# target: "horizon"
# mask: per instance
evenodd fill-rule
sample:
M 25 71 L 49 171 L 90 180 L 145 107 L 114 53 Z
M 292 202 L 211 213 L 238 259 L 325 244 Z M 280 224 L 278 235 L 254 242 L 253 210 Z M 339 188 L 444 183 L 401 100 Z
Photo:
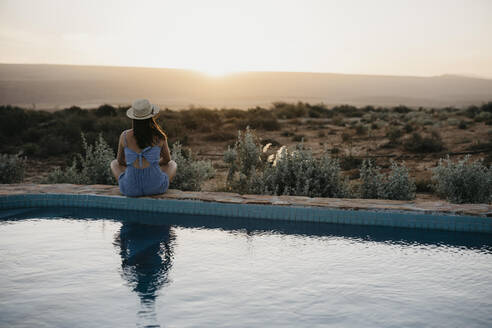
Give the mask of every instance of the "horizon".
M 289 73 L 312 74 L 342 75 L 359 76 L 384 77 L 432 78 L 443 77 L 455 77 L 475 79 L 480 79 L 491 80 L 492 76 L 488 77 L 488 76 L 472 74 L 448 72 L 437 75 L 407 75 L 385 74 L 375 74 L 353 73 L 328 72 L 320 71 L 281 71 L 267 70 L 233 71 L 217 75 L 194 69 L 187 68 L 171 67 L 138 66 L 105 65 L 103 64 L 73 64 L 32 62 L 32 63 L 0 62 L 0 65 L 14 65 L 63 66 L 87 67 L 104 68 L 124 68 L 147 69 L 155 69 L 170 70 L 194 72 L 213 79 L 218 78 L 227 77 L 231 75 L 243 73 Z
M 236 72 L 285 72 L 424 77 L 452 75 L 490 79 L 492 75 L 492 45 L 488 40 L 488 31 L 492 31 L 492 23 L 487 14 L 492 11 L 492 2 L 485 0 L 452 0 L 417 1 L 405 0 L 394 2 L 389 0 L 336 2 L 311 0 L 302 3 L 294 1 L 240 1 L 232 3 L 220 0 L 212 0 L 204 4 L 198 1 L 166 2 L 144 1 L 138 4 L 128 1 L 87 1 L 83 2 L 59 1 L 4 0 L 0 4 L 0 41 L 3 46 L 0 62 L 15 64 L 33 64 L 180 69 L 198 71 L 213 77 Z

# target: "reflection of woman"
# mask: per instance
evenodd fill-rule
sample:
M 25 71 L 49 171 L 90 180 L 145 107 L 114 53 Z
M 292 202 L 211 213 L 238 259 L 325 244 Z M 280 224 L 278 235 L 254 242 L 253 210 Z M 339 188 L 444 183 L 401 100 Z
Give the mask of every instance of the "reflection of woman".
M 124 195 L 131 196 L 140 196 L 145 195 L 160 194 L 165 192 L 176 173 L 177 166 L 175 162 L 171 160 L 170 153 L 167 142 L 167 138 L 165 134 L 156 122 L 154 117 L 159 113 L 159 108 L 155 105 L 151 104 L 147 99 L 137 99 L 127 112 L 127 116 L 132 119 L 133 124 L 133 129 L 122 131 L 119 142 L 117 159 L 111 162 L 111 169 L 113 174 L 118 181 L 120 190 Z
M 174 236 L 170 230 L 170 226 L 166 225 L 149 225 L 133 223 L 123 223 L 115 242 L 120 249 L 120 254 L 122 261 L 122 275 L 128 282 L 131 287 L 139 296 L 143 307 L 152 309 L 159 289 L 168 282 L 168 272 L 172 265 L 172 243 Z

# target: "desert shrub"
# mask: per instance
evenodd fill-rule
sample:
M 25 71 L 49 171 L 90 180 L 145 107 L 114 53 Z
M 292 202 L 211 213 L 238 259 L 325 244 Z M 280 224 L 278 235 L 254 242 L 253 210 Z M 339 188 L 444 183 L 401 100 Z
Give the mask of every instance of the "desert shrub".
M 483 111 L 474 117 L 474 120 L 477 122 L 486 122 L 490 120 L 492 120 L 492 114 L 491 112 L 487 112 Z
M 102 117 L 103 116 L 116 116 L 117 112 L 116 113 L 116 108 L 110 105 L 104 104 L 97 108 L 95 111 L 96 116 Z
M 392 161 L 391 166 L 391 171 L 387 177 L 385 182 L 383 185 L 381 193 L 380 191 L 381 198 L 385 199 L 402 200 L 410 200 L 415 198 L 415 192 L 416 188 L 413 179 L 410 178 L 408 170 L 404 164 L 399 165 L 394 161 Z
M 492 114 L 492 101 L 490 101 L 486 103 L 481 106 L 481 110 L 487 112 L 491 112 Z
M 404 130 L 406 133 L 410 133 L 414 131 L 414 127 L 411 124 L 407 123 L 404 126 Z
M 352 136 L 352 135 L 346 132 L 343 132 L 341 136 L 342 137 L 342 141 L 345 142 L 351 142 Z
M 474 118 L 479 112 L 480 114 L 481 109 L 478 107 L 474 105 L 467 107 L 465 114 L 468 118 Z
M 411 112 L 412 110 L 411 108 L 401 105 L 394 107 L 392 109 L 393 112 L 398 113 L 405 114 Z
M 234 118 L 237 119 L 242 119 L 246 117 L 247 116 L 247 112 L 243 110 L 239 109 L 224 109 L 220 110 L 221 115 L 228 119 Z
M 420 179 L 416 180 L 415 184 L 416 186 L 416 192 L 432 192 L 433 190 L 432 186 L 432 182 L 430 178 L 426 178 L 424 179 Z
M 390 127 L 386 134 L 386 136 L 389 140 L 389 143 L 393 145 L 399 144 L 400 143 L 400 139 L 403 135 L 403 131 L 400 128 L 393 126 L 391 127 Z
M 0 154 L 0 184 L 18 183 L 23 181 L 26 164 L 26 159 L 19 154 Z
M 325 105 L 323 104 L 309 105 L 311 104 L 306 103 L 307 110 L 308 112 L 308 116 L 313 118 L 330 117 L 334 114 L 333 113 L 327 109 Z
M 186 133 L 187 131 L 181 120 L 180 120 L 175 117 L 170 117 L 172 118 L 167 118 L 159 121 L 159 124 L 162 128 L 170 140 L 176 139 L 180 139 L 187 135 Z
M 301 135 L 294 134 L 293 138 L 292 136 L 292 141 L 299 142 L 306 141 L 306 139 L 305 135 L 299 134 Z
M 115 180 L 110 170 L 110 163 L 115 158 L 115 154 L 100 134 L 94 145 L 89 145 L 86 141 L 84 136 L 82 133 L 82 144 L 84 152 L 84 156 L 80 156 L 81 172 L 83 179 L 82 181 L 86 184 L 115 184 Z
M 28 126 L 28 115 L 24 109 L 18 107 L 6 106 L 0 106 L 0 134 L 8 138 L 16 136 Z
M 215 172 L 210 161 L 203 161 L 195 160 L 192 153 L 189 149 L 186 150 L 182 148 L 181 144 L 178 142 L 173 144 L 171 151 L 171 157 L 177 164 L 177 173 L 170 185 L 171 188 L 187 191 L 199 191 L 203 182 L 215 176 Z
M 180 120 L 181 124 L 185 127 L 190 130 L 198 130 L 204 132 L 210 132 L 213 127 L 217 126 L 221 121 L 219 113 L 215 110 L 211 110 L 203 108 L 190 108 L 192 109 L 184 110 L 179 112 Z
M 458 125 L 458 128 L 461 129 L 467 129 L 468 127 L 467 122 L 463 120 L 461 120 Z
M 408 170 L 404 164 L 399 165 L 395 161 L 391 161 L 391 171 L 387 175 L 380 173 L 380 168 L 376 166 L 369 160 L 365 160 L 362 165 L 360 173 L 361 180 L 360 193 L 362 198 L 373 198 L 397 200 L 410 200 L 415 198 L 415 191 L 416 189 L 415 182 L 410 178 Z
M 296 104 L 292 104 L 283 102 L 274 102 L 273 105 L 272 111 L 275 116 L 279 118 L 288 119 L 300 117 L 305 117 L 308 111 L 306 107 L 301 101 Z
M 35 143 L 30 142 L 28 143 L 23 144 L 22 149 L 23 154 L 24 154 L 30 157 L 32 156 L 36 156 L 40 155 L 40 151 L 41 149 L 39 145 Z
M 473 151 L 488 152 L 492 151 L 492 141 L 486 142 L 482 142 L 479 140 L 478 142 L 474 143 L 468 147 L 467 146 L 467 150 Z
M 447 124 L 451 126 L 455 126 L 459 125 L 460 121 L 458 119 L 452 118 L 448 118 L 447 120 Z
M 22 141 L 26 143 L 35 142 L 37 143 L 43 137 L 44 133 L 43 129 L 40 128 L 36 126 L 31 126 L 26 129 L 22 134 Z
M 358 108 L 354 106 L 350 105 L 339 105 L 341 106 L 336 106 L 331 109 L 334 114 L 339 114 L 346 117 L 362 117 L 365 113 L 364 109 Z
M 404 146 L 406 150 L 419 153 L 423 153 L 438 152 L 444 149 L 444 145 L 442 139 L 437 131 L 433 131 L 430 135 L 424 137 L 420 134 L 416 132 L 412 134 L 412 136 L 404 142 Z
M 362 160 L 351 155 L 347 155 L 349 156 L 342 156 L 340 159 L 340 165 L 343 170 L 351 170 L 357 168 L 362 164 Z
M 241 130 L 249 127 L 253 129 L 271 131 L 275 131 L 280 129 L 281 125 L 278 121 L 272 110 L 268 110 L 264 108 L 256 106 L 258 107 L 248 109 L 245 113 L 246 114 L 244 118 L 236 121 L 236 127 Z
M 338 126 L 345 126 L 345 122 L 342 116 L 341 115 L 337 115 L 335 116 L 334 116 L 332 120 L 332 124 Z
M 356 126 L 356 134 L 362 136 L 362 135 L 366 135 L 368 131 L 368 128 L 364 125 L 360 124 Z
M 289 151 L 284 146 L 278 151 L 272 164 L 266 168 L 261 176 L 255 176 L 252 180 L 252 185 L 251 190 L 256 193 L 264 194 L 287 195 L 299 195 L 313 197 L 348 197 L 350 193 L 347 180 L 342 175 L 339 163 L 337 159 L 333 159 L 326 155 L 319 159 L 314 158 L 310 150 L 306 149 L 302 144 L 298 144 L 294 151 Z
M 85 135 L 81 134 L 83 154 L 78 154 L 75 158 L 71 166 L 64 170 L 56 169 L 48 175 L 44 182 L 47 183 L 62 183 L 85 184 L 115 184 L 116 182 L 110 170 L 110 163 L 115 157 L 113 150 L 108 145 L 100 133 L 93 146 L 86 141 Z
M 63 138 L 59 136 L 53 135 L 46 135 L 40 140 L 41 148 L 41 153 L 45 156 L 65 154 L 71 151 L 71 146 L 68 141 Z
M 371 123 L 376 119 L 374 115 L 370 113 L 367 113 L 363 115 L 361 119 L 361 122 L 366 123 Z
M 80 184 L 84 184 L 82 181 L 83 179 L 77 167 L 77 162 L 75 159 L 72 163 L 72 165 L 64 169 L 56 168 L 51 172 L 48 175 L 41 183 L 54 184 L 63 183 Z
M 383 182 L 383 176 L 380 172 L 380 168 L 374 165 L 374 163 L 370 160 L 364 160 L 361 167 L 360 172 L 361 185 L 359 190 L 361 198 L 368 199 L 376 199 L 380 197 L 378 191 Z
M 81 107 L 75 106 L 71 106 L 71 107 L 63 109 L 62 111 L 69 114 L 80 115 L 88 115 L 88 110 L 80 108 Z
M 252 179 L 256 176 L 256 172 L 262 165 L 261 152 L 261 146 L 253 132 L 247 127 L 244 132 L 238 130 L 238 136 L 235 144 L 233 148 L 229 147 L 227 151 L 224 154 L 224 161 L 228 167 L 227 184 L 228 188 L 237 192 L 249 192 L 252 183 Z
M 260 116 L 256 116 L 251 118 L 250 118 L 245 122 L 241 122 L 243 123 L 238 126 L 244 128 L 244 125 L 249 126 L 254 129 L 269 131 L 275 131 L 280 129 L 281 127 L 280 123 L 278 122 L 276 118 L 272 118 Z
M 492 199 L 492 167 L 488 167 L 484 165 L 482 160 L 471 161 L 469 155 L 463 159 L 456 162 L 451 161 L 449 156 L 445 159 L 440 159 L 438 166 L 432 169 L 433 174 L 432 178 L 435 190 L 440 196 L 445 198 L 454 203 L 489 203 Z

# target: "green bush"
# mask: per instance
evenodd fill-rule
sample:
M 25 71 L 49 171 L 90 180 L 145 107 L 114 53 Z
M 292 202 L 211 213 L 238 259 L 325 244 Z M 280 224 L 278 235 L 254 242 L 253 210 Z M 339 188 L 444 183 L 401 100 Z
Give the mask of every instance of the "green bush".
M 331 111 L 335 114 L 339 114 L 346 117 L 361 117 L 365 114 L 365 110 L 356 107 L 351 105 L 340 105 L 332 108 Z
M 116 184 L 116 181 L 113 176 L 110 169 L 110 163 L 115 157 L 114 153 L 100 134 L 94 145 L 89 145 L 86 140 L 85 136 L 81 134 L 84 155 L 78 154 L 74 160 L 71 166 L 63 170 L 58 168 L 51 172 L 45 180 L 44 183 L 62 183 L 85 184 Z
M 82 176 L 77 168 L 77 162 L 75 159 L 72 163 L 72 165 L 64 169 L 56 168 L 51 172 L 47 176 L 42 183 L 53 184 L 67 183 L 76 184 L 84 184 L 82 180 L 83 180 Z
M 179 112 L 181 124 L 188 129 L 193 130 L 197 130 L 203 132 L 210 132 L 220 121 L 220 116 L 217 110 L 211 110 L 203 108 L 193 108 L 188 110 L 184 110 Z
M 416 191 L 426 193 L 431 192 L 433 191 L 432 184 L 432 183 L 429 177 L 425 179 L 420 179 L 416 181 Z
M 0 183 L 3 184 L 15 183 L 19 183 L 23 181 L 26 164 L 26 159 L 19 154 L 0 154 Z
M 343 170 L 351 170 L 357 168 L 362 164 L 362 160 L 359 158 L 355 157 L 351 154 L 347 156 L 341 156 L 340 159 L 340 165 Z
M 380 168 L 376 166 L 369 160 L 364 160 L 360 173 L 361 182 L 360 189 L 360 196 L 363 198 L 375 199 L 374 198 L 382 199 L 401 200 L 410 200 L 415 198 L 415 194 L 416 186 L 414 180 L 409 177 L 408 170 L 404 164 L 399 165 L 394 161 L 391 162 L 391 172 L 386 175 L 380 173 Z
M 19 107 L 5 106 L 0 106 L 0 134 L 8 138 L 13 138 L 26 128 L 30 123 L 28 117 L 27 111 Z
M 95 114 L 100 117 L 107 116 L 115 116 L 117 115 L 116 108 L 113 107 L 113 106 L 105 104 L 106 105 L 102 105 L 95 110 Z
M 389 140 L 389 142 L 391 145 L 395 145 L 400 143 L 400 139 L 403 135 L 404 134 L 402 130 L 400 128 L 393 126 L 391 127 L 390 127 L 386 134 L 386 136 Z
M 356 134 L 360 136 L 365 135 L 368 133 L 368 128 L 364 125 L 360 124 L 356 126 Z
M 379 189 L 383 182 L 383 176 L 380 172 L 380 168 L 374 165 L 371 160 L 364 160 L 361 167 L 360 172 L 361 185 L 359 190 L 361 198 L 368 199 L 375 199 L 379 198 Z
M 458 125 L 459 129 L 467 129 L 468 127 L 467 122 L 463 120 L 461 120 Z
M 190 150 L 183 149 L 180 143 L 177 142 L 173 144 L 171 151 L 171 157 L 177 164 L 177 173 L 170 185 L 171 188 L 187 191 L 197 191 L 201 190 L 201 186 L 205 180 L 215 177 L 215 172 L 210 161 L 200 161 L 194 160 L 193 155 Z
M 251 189 L 254 193 L 264 194 L 287 195 L 293 195 L 313 197 L 349 197 L 350 193 L 347 179 L 343 177 L 339 163 L 337 159 L 333 159 L 326 155 L 319 159 L 314 158 L 310 150 L 306 149 L 302 144 L 298 144 L 294 151 L 289 151 L 284 146 L 279 150 L 274 161 L 271 166 L 267 166 L 263 173 L 254 177 Z
M 418 133 L 413 133 L 411 137 L 405 141 L 404 146 L 406 150 L 418 153 L 425 153 L 438 152 L 444 150 L 444 145 L 442 140 L 439 134 L 435 131 L 433 131 L 430 136 L 423 136 Z
M 311 104 L 306 103 L 306 106 L 308 110 L 308 116 L 313 118 L 330 117 L 334 114 L 333 113 L 327 109 L 325 105 L 323 104 L 309 105 Z
M 262 166 L 261 153 L 261 146 L 253 132 L 247 127 L 244 133 L 238 130 L 238 136 L 234 147 L 227 150 L 224 154 L 224 161 L 228 167 L 227 186 L 230 190 L 237 192 L 249 192 L 252 178 L 256 175 L 256 170 Z
M 282 102 L 274 102 L 273 105 L 272 111 L 276 117 L 286 119 L 301 117 L 305 117 L 308 111 L 305 105 L 301 102 L 294 104 Z
M 307 140 L 305 136 L 306 135 L 300 134 L 301 135 L 294 134 L 293 138 L 292 136 L 292 141 L 299 142 L 305 141 Z
M 237 129 L 244 129 L 248 127 L 248 126 L 253 129 L 269 131 L 274 131 L 279 130 L 281 126 L 274 114 L 272 110 L 268 110 L 264 108 L 260 107 L 255 107 L 247 110 L 245 119 L 239 120 L 237 123 Z
M 445 198 L 454 203 L 489 203 L 492 199 L 492 167 L 488 167 L 483 164 L 483 160 L 470 161 L 469 155 L 463 159 L 456 162 L 451 161 L 449 156 L 445 159 L 440 159 L 438 166 L 433 169 L 432 181 L 434 182 L 434 189 L 440 196 Z

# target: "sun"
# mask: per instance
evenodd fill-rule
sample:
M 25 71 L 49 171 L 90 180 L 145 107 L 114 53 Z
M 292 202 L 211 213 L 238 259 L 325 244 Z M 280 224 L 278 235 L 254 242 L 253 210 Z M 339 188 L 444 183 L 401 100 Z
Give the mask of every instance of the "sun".
M 228 67 L 220 66 L 211 66 L 209 67 L 197 69 L 201 72 L 206 75 L 210 77 L 222 77 L 230 74 L 233 73 L 233 70 L 226 68 Z

